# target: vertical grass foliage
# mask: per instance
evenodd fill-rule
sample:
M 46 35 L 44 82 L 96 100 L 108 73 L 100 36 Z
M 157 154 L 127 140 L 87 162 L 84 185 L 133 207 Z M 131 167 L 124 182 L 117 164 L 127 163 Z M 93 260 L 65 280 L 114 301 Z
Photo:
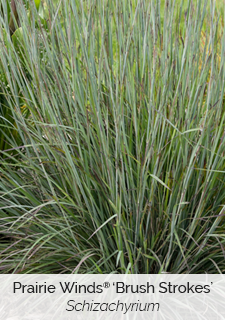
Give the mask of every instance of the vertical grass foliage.
M 0 268 L 2 272 L 43 273 L 151 273 L 216 273 L 225 271 L 224 251 L 225 237 L 224 222 L 225 200 L 225 105 L 224 97 L 225 71 L 224 67 L 225 49 L 224 17 L 219 15 L 215 1 L 164 1 L 164 7 L 160 1 L 132 0 L 115 1 L 105 0 L 62 0 L 56 3 L 51 0 L 46 0 L 39 10 L 31 1 L 29 14 L 22 3 L 18 2 L 19 25 L 11 38 L 5 14 L 1 15 L 0 94 L 1 110 L 7 107 L 9 118 L 4 112 L 1 118 L 1 137 L 8 145 L 0 150 Z

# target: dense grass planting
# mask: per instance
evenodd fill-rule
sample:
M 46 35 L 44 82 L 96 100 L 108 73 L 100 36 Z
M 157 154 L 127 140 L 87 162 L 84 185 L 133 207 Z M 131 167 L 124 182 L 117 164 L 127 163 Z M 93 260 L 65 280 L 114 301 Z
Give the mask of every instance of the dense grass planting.
M 2 5 L 0 40 L 0 148 L 0 270 L 4 273 L 213 273 L 225 272 L 225 229 L 224 225 L 225 197 L 225 67 L 225 19 L 215 1 L 169 1 L 125 0 L 121 1 L 99 0 L 63 0 L 56 2 L 48 0 L 43 3 L 27 1 L 18 1 L 17 8 L 18 19 L 11 15 L 15 28 L 9 29 L 10 6 Z

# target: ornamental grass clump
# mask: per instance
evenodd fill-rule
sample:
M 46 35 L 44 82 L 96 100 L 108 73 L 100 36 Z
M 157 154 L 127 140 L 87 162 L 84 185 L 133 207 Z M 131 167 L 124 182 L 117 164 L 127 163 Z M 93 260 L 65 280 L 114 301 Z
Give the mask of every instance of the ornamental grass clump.
M 48 0 L 43 3 L 47 9 L 40 18 L 40 13 L 34 5 L 29 17 L 21 2 L 18 8 L 20 31 L 13 41 L 8 29 L 6 19 L 1 18 L 1 47 L 0 64 L 8 85 L 7 89 L 1 81 L 1 93 L 13 117 L 14 128 L 20 139 L 16 140 L 7 135 L 8 147 L 1 151 L 0 178 L 0 268 L 2 272 L 45 273 L 216 273 L 225 271 L 224 237 L 225 183 L 225 146 L 224 142 L 225 124 L 224 89 L 225 70 L 224 66 L 225 48 L 224 17 L 219 15 L 215 1 L 180 2 L 165 1 L 164 11 L 159 1 L 136 0 L 128 1 L 91 0 L 77 1 L 62 0 L 56 5 L 53 0 Z

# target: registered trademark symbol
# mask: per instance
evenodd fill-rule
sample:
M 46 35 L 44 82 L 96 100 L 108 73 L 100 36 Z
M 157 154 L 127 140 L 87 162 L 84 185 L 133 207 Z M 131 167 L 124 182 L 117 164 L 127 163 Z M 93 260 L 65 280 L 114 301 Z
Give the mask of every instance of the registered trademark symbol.
M 110 287 L 110 283 L 108 282 L 104 282 L 103 285 L 104 288 L 109 288 Z

